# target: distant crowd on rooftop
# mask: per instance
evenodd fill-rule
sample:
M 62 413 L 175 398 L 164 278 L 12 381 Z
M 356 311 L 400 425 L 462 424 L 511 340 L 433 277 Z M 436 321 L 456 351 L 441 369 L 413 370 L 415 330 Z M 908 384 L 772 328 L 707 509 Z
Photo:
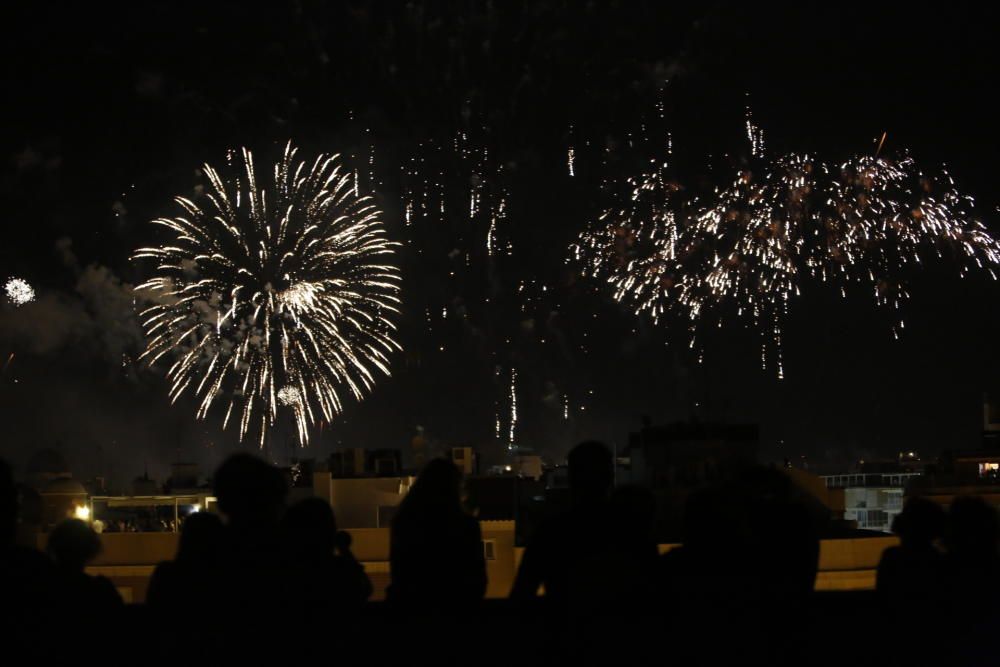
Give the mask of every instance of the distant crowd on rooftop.
M 661 555 L 653 535 L 656 501 L 648 490 L 635 486 L 613 487 L 613 457 L 606 445 L 592 441 L 575 446 L 567 460 L 572 507 L 538 526 L 526 545 L 507 604 L 516 617 L 577 624 L 572 646 L 581 652 L 601 635 L 579 631 L 602 618 L 625 619 L 648 634 L 667 626 L 676 637 L 703 637 L 705 628 L 722 624 L 734 644 L 712 649 L 739 653 L 738 644 L 789 632 L 801 639 L 816 629 L 805 621 L 817 575 L 820 547 L 818 518 L 782 471 L 757 467 L 730 481 L 694 492 L 686 499 L 681 545 Z M 287 483 L 278 469 L 250 454 L 235 454 L 220 466 L 212 480 L 220 514 L 198 512 L 185 519 L 175 559 L 155 567 L 144 607 L 159 619 L 181 619 L 206 609 L 228 626 L 264 633 L 275 618 L 352 619 L 362 612 L 374 589 L 364 568 L 352 553 L 350 534 L 341 530 L 327 501 L 312 497 L 286 507 Z M 974 626 L 991 616 L 1000 577 L 1000 524 L 995 510 L 978 498 L 957 498 L 948 510 L 920 497 L 910 499 L 893 525 L 901 543 L 885 551 L 877 573 L 877 604 L 910 631 L 931 631 L 924 609 L 933 608 L 949 628 Z M 398 508 L 390 530 L 390 580 L 383 609 L 397 618 L 472 617 L 481 614 L 488 579 L 479 522 L 462 508 L 462 474 L 451 461 L 436 458 L 427 464 Z M 6 463 L 0 462 L 0 586 L 6 613 L 23 611 L 12 627 L 31 637 L 32 623 L 56 614 L 66 622 L 86 623 L 123 613 L 123 601 L 107 578 L 88 575 L 84 567 L 100 552 L 100 538 L 84 520 L 66 519 L 49 533 L 45 553 L 14 545 L 19 490 Z M 693 660 L 708 646 L 686 646 Z M 199 630 L 210 644 L 215 623 Z

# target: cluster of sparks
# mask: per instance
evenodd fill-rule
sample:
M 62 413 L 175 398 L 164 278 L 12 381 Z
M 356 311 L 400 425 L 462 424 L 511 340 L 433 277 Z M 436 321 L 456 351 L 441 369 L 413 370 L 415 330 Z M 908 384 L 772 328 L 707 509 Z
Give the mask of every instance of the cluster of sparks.
M 166 357 L 172 362 L 167 371 L 172 402 L 189 391 L 198 399 L 197 418 L 204 418 L 215 403 L 225 404 L 224 428 L 235 417 L 241 441 L 252 430 L 258 433 L 261 446 L 283 407 L 293 414 L 300 444 L 307 444 L 310 426 L 320 420 L 331 421 L 342 409 L 345 394 L 360 400 L 372 390 L 378 373 L 389 375 L 389 355 L 401 348 L 394 338 L 394 319 L 399 309 L 400 273 L 392 261 L 397 244 L 387 239 L 378 211 L 369 197 L 359 196 L 356 175 L 342 167 L 337 156 L 320 156 L 311 163 L 296 160 L 296 150 L 289 144 L 269 179 L 259 181 L 252 154 L 244 148 L 240 161 L 231 153 L 226 177 L 207 165 L 203 168 L 211 187 L 197 202 L 183 197 L 175 198 L 183 214 L 152 221 L 171 233 L 164 245 L 138 249 L 134 258 L 155 261 L 155 275 L 137 288 L 151 294 L 155 304 L 142 312 L 148 345 L 143 358 L 151 365 Z
M 36 296 L 35 291 L 31 285 L 25 280 L 18 278 L 10 278 L 5 284 L 4 288 L 7 299 L 15 306 L 22 306 L 35 300 Z
M 688 330 L 690 346 L 696 348 L 699 328 L 709 321 L 721 327 L 728 315 L 750 321 L 761 334 L 762 366 L 767 367 L 769 347 L 778 377 L 783 377 L 782 336 L 790 303 L 810 280 L 830 284 L 845 298 L 850 289 L 860 287 L 894 314 L 893 336 L 904 326 L 900 313 L 901 303 L 909 297 L 906 280 L 909 271 L 931 260 L 954 262 L 963 278 L 971 271 L 984 271 L 995 279 L 1000 259 L 1000 245 L 972 214 L 973 199 L 959 193 L 947 172 L 924 174 L 908 155 L 895 160 L 870 156 L 856 157 L 840 164 L 827 164 L 807 154 L 791 154 L 768 160 L 764 155 L 763 135 L 748 117 L 747 128 L 753 160 L 726 186 L 704 201 L 681 201 L 682 188 L 670 178 L 668 164 L 659 162 L 649 173 L 630 181 L 631 199 L 625 206 L 604 211 L 595 227 L 583 233 L 571 249 L 573 259 L 581 264 L 585 274 L 608 283 L 616 300 L 657 322 L 671 314 Z

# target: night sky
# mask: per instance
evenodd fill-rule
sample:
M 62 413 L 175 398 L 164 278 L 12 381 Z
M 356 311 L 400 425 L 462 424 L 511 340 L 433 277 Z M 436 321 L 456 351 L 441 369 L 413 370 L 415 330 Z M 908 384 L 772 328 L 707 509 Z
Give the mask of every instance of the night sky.
M 306 156 L 337 151 L 375 193 L 391 236 L 403 242 L 404 310 L 393 371 L 363 403 L 349 402 L 339 421 L 313 430 L 312 457 L 342 446 L 407 447 L 418 426 L 440 445 L 474 444 L 495 460 L 507 440 L 511 369 L 517 369 L 517 443 L 557 459 L 578 440 L 594 436 L 621 445 L 646 415 L 658 423 L 684 419 L 760 423 L 764 460 L 806 456 L 810 462 L 835 464 L 915 449 L 930 458 L 943 448 L 976 446 L 981 428 L 982 395 L 997 379 L 998 284 L 983 278 L 958 279 L 953 266 L 935 265 L 912 278 L 903 339 L 893 342 L 886 319 L 868 299 L 842 300 L 817 289 L 798 300 L 785 337 L 785 379 L 760 368 L 759 342 L 751 332 L 732 327 L 707 338 L 703 364 L 687 348 L 686 334 L 637 318 L 567 266 L 568 246 L 619 195 L 623 178 L 638 174 L 672 137 L 678 177 L 694 189 L 724 184 L 733 174 L 720 166 L 748 152 L 743 115 L 748 104 L 773 153 L 811 151 L 832 162 L 871 151 L 884 130 L 889 154 L 907 150 L 927 168 L 945 164 L 991 231 L 999 235 L 997 166 L 995 10 L 952 2 L 933 12 L 911 4 L 758 8 L 727 3 L 568 2 L 275 3 L 263 9 L 242 3 L 24 3 L 8 10 L 3 28 L 5 121 L 0 132 L 0 280 L 22 276 L 37 289 L 39 300 L 22 308 L 0 305 L 0 362 L 8 362 L 0 375 L 0 455 L 21 466 L 37 447 L 60 447 L 80 476 L 104 473 L 123 481 L 148 469 L 161 480 L 171 459 L 196 459 L 208 468 L 238 445 L 216 415 L 196 423 L 191 400 L 169 406 L 162 371 L 134 363 L 144 344 L 129 289 L 147 276 L 128 259 L 136 247 L 158 240 L 150 219 L 173 212 L 171 200 L 205 182 L 197 167 L 222 163 L 227 149 L 248 146 L 266 164 L 291 138 Z M 504 199 L 506 216 L 497 234 L 509 252 L 487 256 L 485 215 L 469 218 L 469 189 L 479 187 L 486 209 Z M 283 420 L 270 438 L 271 457 L 288 457 L 294 437 Z M 406 207 L 429 188 L 434 204 L 406 225 Z M 575 176 L 568 175 L 567 150 L 573 146 Z M 494 438 L 496 414 L 502 417 L 501 443 Z

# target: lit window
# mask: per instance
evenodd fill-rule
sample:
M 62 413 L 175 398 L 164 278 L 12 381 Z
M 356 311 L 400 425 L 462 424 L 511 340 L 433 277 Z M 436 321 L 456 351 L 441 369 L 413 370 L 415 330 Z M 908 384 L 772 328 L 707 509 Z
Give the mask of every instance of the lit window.
M 1000 463 L 996 462 L 979 463 L 979 473 L 980 477 L 993 476 L 998 476 L 1000 473 Z

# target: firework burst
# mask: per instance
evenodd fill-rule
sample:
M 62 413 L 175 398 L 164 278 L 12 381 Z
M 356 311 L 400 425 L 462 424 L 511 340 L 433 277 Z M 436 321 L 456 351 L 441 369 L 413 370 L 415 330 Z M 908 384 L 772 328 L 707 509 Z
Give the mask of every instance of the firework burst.
M 831 284 L 846 298 L 848 290 L 860 287 L 871 295 L 877 305 L 894 312 L 893 335 L 902 328 L 901 305 L 909 296 L 906 277 L 913 268 L 934 261 L 947 261 L 963 276 L 983 270 L 995 279 L 1000 259 L 1000 245 L 974 216 L 972 199 L 959 193 L 946 171 L 931 176 L 920 171 L 909 155 L 895 160 L 864 155 L 832 167 L 810 155 L 790 154 L 769 161 L 763 154 L 763 135 L 748 121 L 752 160 L 731 182 L 703 201 L 680 202 L 681 188 L 667 177 L 666 164 L 629 182 L 632 197 L 624 207 L 606 210 L 593 228 L 585 232 L 571 248 L 571 255 L 589 276 L 608 283 L 616 300 L 657 322 L 667 315 L 677 316 L 690 334 L 690 345 L 695 348 L 699 328 L 709 321 L 719 326 L 729 317 L 747 320 L 761 333 L 762 366 L 768 366 L 769 349 L 779 377 L 783 376 L 782 337 L 790 304 L 810 280 Z
M 8 300 L 16 306 L 22 306 L 35 300 L 36 296 L 35 291 L 31 285 L 23 279 L 17 278 L 11 278 L 5 284 L 4 289 Z
M 331 420 L 342 411 L 345 394 L 359 400 L 372 390 L 378 374 L 389 374 L 389 354 L 401 348 L 394 339 L 394 318 L 399 308 L 400 274 L 392 260 L 397 244 L 387 239 L 379 214 L 370 197 L 358 196 L 351 172 L 342 167 L 337 156 L 322 155 L 310 164 L 296 161 L 296 151 L 290 144 L 268 180 L 259 182 L 251 153 L 243 148 L 241 161 L 230 158 L 226 176 L 205 165 L 209 188 L 198 201 L 176 197 L 183 214 L 153 221 L 171 234 L 163 245 L 138 249 L 133 258 L 154 260 L 155 275 L 136 289 L 150 291 L 156 303 L 142 313 L 148 345 L 143 357 L 150 366 L 167 357 L 172 402 L 187 392 L 198 397 L 197 418 L 204 418 L 215 403 L 225 404 L 224 429 L 235 417 L 241 441 L 252 429 L 259 432 L 260 445 L 283 407 L 293 414 L 301 445 L 308 443 L 308 428 L 319 419 Z

